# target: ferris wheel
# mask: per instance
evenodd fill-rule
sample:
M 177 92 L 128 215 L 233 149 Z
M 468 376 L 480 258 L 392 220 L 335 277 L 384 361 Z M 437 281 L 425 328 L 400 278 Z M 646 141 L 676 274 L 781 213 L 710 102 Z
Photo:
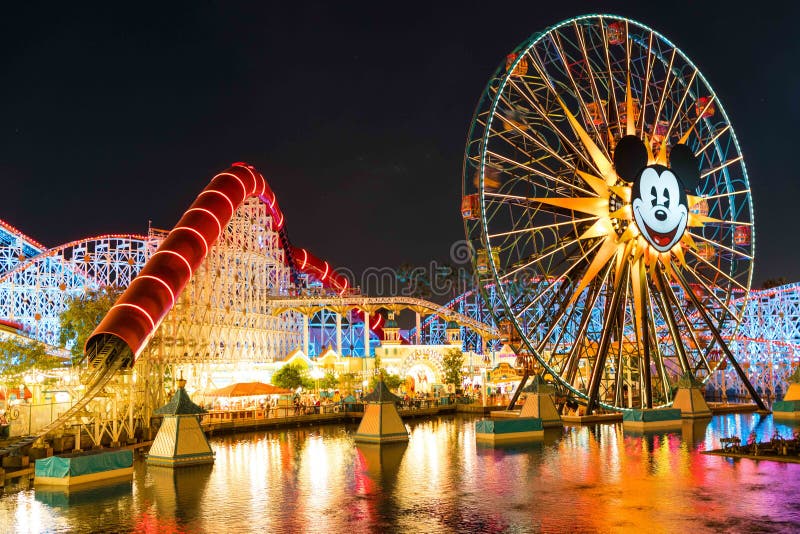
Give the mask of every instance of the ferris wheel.
M 678 381 L 703 382 L 717 369 L 732 364 L 761 408 L 762 402 L 722 340 L 721 330 L 734 331 L 741 319 L 751 283 L 754 253 L 753 212 L 746 167 L 730 122 L 718 98 L 698 68 L 668 39 L 641 23 L 613 15 L 587 15 L 567 20 L 536 34 L 507 56 L 487 85 L 475 111 L 465 152 L 462 207 L 466 235 L 475 248 L 474 268 L 482 288 L 492 284 L 502 303 L 494 316 L 529 371 L 549 374 L 590 408 L 640 408 L 669 405 Z

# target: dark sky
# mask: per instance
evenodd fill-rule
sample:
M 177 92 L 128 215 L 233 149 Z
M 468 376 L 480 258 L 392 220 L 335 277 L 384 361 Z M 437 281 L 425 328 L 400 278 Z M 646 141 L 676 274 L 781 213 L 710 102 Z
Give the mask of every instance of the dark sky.
M 777 275 L 800 281 L 800 192 L 796 133 L 800 120 L 800 41 L 796 33 L 800 7 L 751 3 L 746 11 L 733 7 L 733 2 L 609 4 L 529 1 L 521 2 L 484 2 L 435 6 L 407 2 L 331 3 L 283 2 L 158 4 L 147 8 L 136 2 L 82 6 L 79 2 L 4 8 L 0 26 L 2 81 L 0 88 L 0 217 L 47 245 L 108 232 L 145 232 L 150 218 L 157 227 L 171 228 L 213 174 L 235 161 L 249 161 L 265 174 L 285 211 L 291 240 L 336 265 L 354 269 L 447 259 L 450 244 L 464 237 L 459 212 L 462 153 L 473 108 L 491 73 L 508 52 L 534 32 L 570 16 L 596 11 L 627 15 L 655 28 L 681 48 L 699 67 L 719 95 L 740 140 L 750 176 L 756 215 L 756 283 Z

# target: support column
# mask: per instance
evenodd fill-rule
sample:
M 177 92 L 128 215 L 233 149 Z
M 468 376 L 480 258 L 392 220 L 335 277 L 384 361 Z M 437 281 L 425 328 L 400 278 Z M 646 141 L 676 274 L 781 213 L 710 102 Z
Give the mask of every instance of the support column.
M 306 357 L 310 356 L 309 355 L 310 334 L 309 329 L 309 322 L 310 320 L 308 315 L 303 314 L 303 351 Z
M 481 384 L 481 399 L 482 405 L 484 408 L 487 404 L 487 368 L 488 367 L 484 366 L 481 373 L 482 375 L 481 379 L 482 383 Z
M 336 349 L 337 355 L 341 357 L 342 353 L 342 337 L 341 320 L 342 318 L 340 313 L 336 313 Z
M 631 373 L 631 365 L 629 361 L 625 371 L 627 378 L 628 395 L 627 402 L 627 408 L 631 409 L 633 406 L 633 385 Z
M 421 346 L 422 342 L 421 321 L 421 317 L 419 312 L 415 312 L 416 326 L 416 344 Z
M 369 340 L 370 336 L 369 335 L 370 331 L 369 324 L 370 314 L 365 310 L 363 314 L 364 318 L 364 327 L 363 331 L 364 341 L 365 358 L 369 357 Z

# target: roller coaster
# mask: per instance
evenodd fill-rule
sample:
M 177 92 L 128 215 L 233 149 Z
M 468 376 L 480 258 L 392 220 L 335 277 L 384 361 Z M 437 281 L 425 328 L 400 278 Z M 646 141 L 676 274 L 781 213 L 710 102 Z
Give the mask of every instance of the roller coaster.
M 377 310 L 410 307 L 427 314 L 437 313 L 489 337 L 498 335 L 495 329 L 450 309 L 420 299 L 374 298 L 363 296 L 329 265 L 304 249 L 290 245 L 277 200 L 261 174 L 247 164 L 238 163 L 214 177 L 169 233 L 151 229 L 147 236 L 104 236 L 76 241 L 49 250 L 10 226 L 5 225 L 3 254 L 8 260 L 0 279 L 1 311 L 18 333 L 48 343 L 58 342 L 58 316 L 66 307 L 68 299 L 86 289 L 115 285 L 126 289 L 86 343 L 85 394 L 55 420 L 0 453 L 4 455 L 86 415 L 87 406 L 105 390 L 115 376 L 123 376 L 136 366 L 149 385 L 131 398 L 118 417 L 124 421 L 108 432 L 115 441 L 123 430 L 130 436 L 134 431 L 132 419 L 148 420 L 153 408 L 163 402 L 163 366 L 177 363 L 263 361 L 281 358 L 308 339 L 309 317 L 333 310 L 346 319 L 351 331 L 359 323 L 369 322 L 358 337 L 349 332 L 351 344 L 361 342 L 360 356 L 367 357 L 371 340 L 381 339 L 383 317 Z

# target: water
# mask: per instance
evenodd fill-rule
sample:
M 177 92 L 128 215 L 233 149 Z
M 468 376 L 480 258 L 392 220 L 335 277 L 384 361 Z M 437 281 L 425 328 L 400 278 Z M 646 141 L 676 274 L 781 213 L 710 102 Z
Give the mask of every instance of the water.
M 137 460 L 134 482 L 69 493 L 9 488 L 0 500 L 0 532 L 325 532 L 588 532 L 629 531 L 670 532 L 763 532 L 800 531 L 800 465 L 725 458 L 700 454 L 701 450 L 719 447 L 719 437 L 737 435 L 745 439 L 753 429 L 764 442 L 776 430 L 789 437 L 794 428 L 755 414 L 716 416 L 710 424 L 686 422 L 681 430 L 640 433 L 623 430 L 621 424 L 572 427 L 548 431 L 543 442 L 521 446 L 476 446 L 473 417 L 459 416 L 410 422 L 411 438 L 407 445 L 385 447 L 355 445 L 351 437 L 354 426 L 333 425 L 216 437 L 211 441 L 217 457 L 213 466 L 172 470 L 150 467 Z

